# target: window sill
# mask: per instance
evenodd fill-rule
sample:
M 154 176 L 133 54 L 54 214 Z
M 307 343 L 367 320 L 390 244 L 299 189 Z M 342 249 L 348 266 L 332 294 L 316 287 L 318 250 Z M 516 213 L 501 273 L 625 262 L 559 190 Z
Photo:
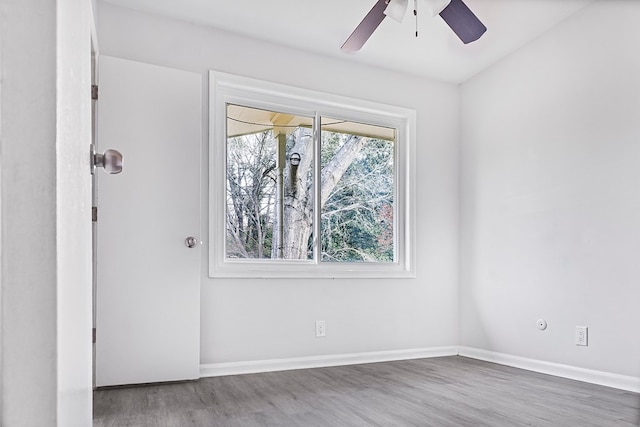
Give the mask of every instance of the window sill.
M 284 279 L 291 278 L 321 278 L 325 279 L 358 278 L 370 279 L 381 278 L 416 278 L 415 270 L 396 264 L 374 264 L 342 263 L 338 265 L 315 264 L 311 261 L 290 262 L 286 261 L 281 262 L 270 260 L 264 263 L 254 261 L 250 263 L 234 262 L 226 263 L 214 267 L 208 276 L 212 278 L 280 278 Z

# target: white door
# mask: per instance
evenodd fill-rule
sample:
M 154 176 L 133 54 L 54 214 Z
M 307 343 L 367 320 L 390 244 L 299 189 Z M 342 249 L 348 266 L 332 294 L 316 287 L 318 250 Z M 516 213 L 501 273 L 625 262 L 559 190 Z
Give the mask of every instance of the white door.
M 111 176 L 96 170 L 98 213 L 97 229 L 96 356 L 96 386 L 103 386 L 193 379 L 199 377 L 200 327 L 200 203 L 201 103 L 202 86 L 201 75 L 101 55 L 99 65 L 98 153 L 110 148 L 120 151 L 124 157 L 123 173 Z M 185 238 L 193 236 L 199 243 L 193 248 L 186 247 Z

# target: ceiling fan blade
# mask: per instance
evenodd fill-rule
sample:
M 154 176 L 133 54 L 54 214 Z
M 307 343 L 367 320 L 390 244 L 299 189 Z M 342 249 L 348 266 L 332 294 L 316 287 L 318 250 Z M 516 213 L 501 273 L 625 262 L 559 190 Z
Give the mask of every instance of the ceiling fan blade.
M 478 39 L 485 33 L 487 28 L 484 25 L 466 5 L 462 0 L 451 0 L 448 6 L 439 13 L 442 18 L 462 41 L 465 45 Z
M 384 13 L 387 5 L 387 0 L 378 0 L 377 2 L 356 28 L 353 32 L 341 47 L 342 52 L 352 53 L 360 50 L 386 16 Z

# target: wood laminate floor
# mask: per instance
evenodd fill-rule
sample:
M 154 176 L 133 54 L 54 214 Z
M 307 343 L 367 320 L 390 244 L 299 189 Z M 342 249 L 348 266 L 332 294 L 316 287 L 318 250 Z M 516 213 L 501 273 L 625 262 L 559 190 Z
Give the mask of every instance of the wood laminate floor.
M 640 426 L 640 394 L 536 373 L 466 358 L 454 356 L 437 358 L 211 378 L 204 378 L 193 382 L 100 390 L 94 392 L 94 426 L 177 426 L 333 426 L 547 426 L 578 427 Z

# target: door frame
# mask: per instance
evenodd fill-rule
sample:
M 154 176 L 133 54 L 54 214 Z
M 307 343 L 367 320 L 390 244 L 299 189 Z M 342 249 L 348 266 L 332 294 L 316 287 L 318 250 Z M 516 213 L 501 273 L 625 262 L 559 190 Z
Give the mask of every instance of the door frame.
M 92 388 L 96 389 L 96 316 L 97 274 L 97 220 L 96 215 L 97 197 L 96 180 L 95 173 L 92 173 L 91 180 L 92 231 L 92 333 Z M 91 29 L 91 92 L 92 96 L 91 105 L 91 145 L 97 149 L 98 143 L 97 137 L 98 133 L 97 125 L 98 123 L 98 100 L 94 96 L 94 87 L 98 87 L 99 53 L 97 35 L 94 22 Z

